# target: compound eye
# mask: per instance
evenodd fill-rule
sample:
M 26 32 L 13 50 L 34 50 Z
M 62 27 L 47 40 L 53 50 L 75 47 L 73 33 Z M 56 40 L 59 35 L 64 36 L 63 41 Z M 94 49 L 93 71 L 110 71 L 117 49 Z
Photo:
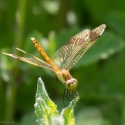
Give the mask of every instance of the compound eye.
M 78 82 L 77 81 L 77 80 L 73 78 L 71 79 L 66 81 L 66 87 L 70 90 L 75 90 L 77 87 Z

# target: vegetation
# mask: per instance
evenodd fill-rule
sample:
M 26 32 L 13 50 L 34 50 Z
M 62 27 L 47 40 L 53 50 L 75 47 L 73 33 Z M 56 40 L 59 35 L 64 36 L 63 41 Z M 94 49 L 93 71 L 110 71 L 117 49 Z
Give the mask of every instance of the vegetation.
M 54 74 L 50 71 L 13 59 L 2 54 L 2 52 L 14 53 L 20 55 L 22 55 L 14 49 L 17 47 L 42 59 L 32 44 L 30 38 L 35 37 L 51 58 L 54 52 L 69 40 L 74 35 L 86 28 L 93 29 L 101 24 L 106 24 L 107 26 L 106 30 L 95 44 L 90 48 L 79 62 L 75 65 L 71 71 L 72 76 L 78 80 L 78 90 L 80 98 L 75 108 L 75 113 L 76 125 L 84 125 L 88 124 L 97 125 L 121 125 L 125 123 L 125 105 L 124 101 L 125 89 L 125 41 L 124 42 L 125 34 L 125 1 L 107 1 L 109 0 L 102 1 L 96 0 L 92 1 L 88 0 L 74 0 L 70 1 L 64 0 L 56 1 L 58 0 L 38 0 L 36 1 L 32 0 L 28 1 L 24 0 L 0 0 L 0 65 L 0 122 L 8 125 L 13 123 L 16 125 L 37 125 L 36 118 L 34 111 L 35 95 L 37 87 L 37 81 L 38 77 L 42 78 L 44 82 L 51 99 L 58 106 L 58 110 L 61 111 L 63 107 L 62 98 L 64 87 Z M 70 105 L 68 101 L 66 105 Z

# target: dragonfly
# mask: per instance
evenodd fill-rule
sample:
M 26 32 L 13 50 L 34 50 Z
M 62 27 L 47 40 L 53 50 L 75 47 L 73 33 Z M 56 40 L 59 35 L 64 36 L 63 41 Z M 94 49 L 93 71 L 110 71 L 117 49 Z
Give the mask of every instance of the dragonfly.
M 90 31 L 89 29 L 86 29 L 74 36 L 65 44 L 58 50 L 55 53 L 51 59 L 40 45 L 35 38 L 31 38 L 31 40 L 37 50 L 44 59 L 44 60 L 37 58 L 37 57 L 30 54 L 21 49 L 17 48 L 16 49 L 29 56 L 29 58 L 19 56 L 14 54 L 4 53 L 2 53 L 6 55 L 17 59 L 22 61 L 39 67 L 46 68 L 53 71 L 61 82 L 65 85 L 66 94 L 67 93 L 71 93 L 71 94 L 76 96 L 78 94 L 76 88 L 77 90 L 78 81 L 74 78 L 72 76 L 69 71 L 78 61 L 93 44 L 94 44 L 104 31 L 107 25 L 103 24 Z

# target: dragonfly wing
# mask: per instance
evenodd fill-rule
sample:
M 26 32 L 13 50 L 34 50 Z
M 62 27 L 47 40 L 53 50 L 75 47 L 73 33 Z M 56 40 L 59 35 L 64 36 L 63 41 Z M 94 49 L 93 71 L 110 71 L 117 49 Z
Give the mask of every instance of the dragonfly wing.
M 29 54 L 26 52 L 18 48 L 15 48 L 18 50 L 30 56 L 31 56 L 31 58 L 21 57 L 17 55 L 13 54 L 3 53 L 4 54 L 12 57 L 22 61 L 25 62 L 26 62 L 33 65 L 41 67 L 46 68 L 50 70 L 52 70 L 52 69 L 51 65 L 44 61 L 30 54 Z
M 70 70 L 78 61 L 83 55 L 95 42 L 98 38 L 103 32 L 106 26 L 107 25 L 103 24 L 101 25 L 90 32 L 88 29 L 83 31 L 71 38 L 69 42 L 67 43 L 56 52 L 53 57 L 55 64 L 62 68 L 63 69 Z
M 90 32 L 87 37 L 84 44 L 82 46 L 79 50 L 75 55 L 74 57 L 73 55 L 73 57 L 68 65 L 67 64 L 65 68 L 68 70 L 70 70 L 78 61 L 90 47 L 94 44 L 104 31 L 106 27 L 106 26 L 107 25 L 103 24 L 101 25 Z
M 84 30 L 71 38 L 67 43 L 58 50 L 56 51 L 52 58 L 53 62 L 59 67 L 63 69 L 69 69 L 67 68 L 70 63 L 72 59 L 80 49 L 85 42 L 87 38 L 89 33 L 91 32 L 89 31 L 91 30 L 88 29 Z

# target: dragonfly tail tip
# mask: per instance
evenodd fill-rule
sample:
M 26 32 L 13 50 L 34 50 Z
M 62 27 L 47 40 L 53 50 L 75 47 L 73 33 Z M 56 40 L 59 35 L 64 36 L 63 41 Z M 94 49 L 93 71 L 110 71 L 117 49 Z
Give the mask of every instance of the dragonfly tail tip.
M 36 39 L 34 38 L 33 36 L 31 39 L 32 41 Z

